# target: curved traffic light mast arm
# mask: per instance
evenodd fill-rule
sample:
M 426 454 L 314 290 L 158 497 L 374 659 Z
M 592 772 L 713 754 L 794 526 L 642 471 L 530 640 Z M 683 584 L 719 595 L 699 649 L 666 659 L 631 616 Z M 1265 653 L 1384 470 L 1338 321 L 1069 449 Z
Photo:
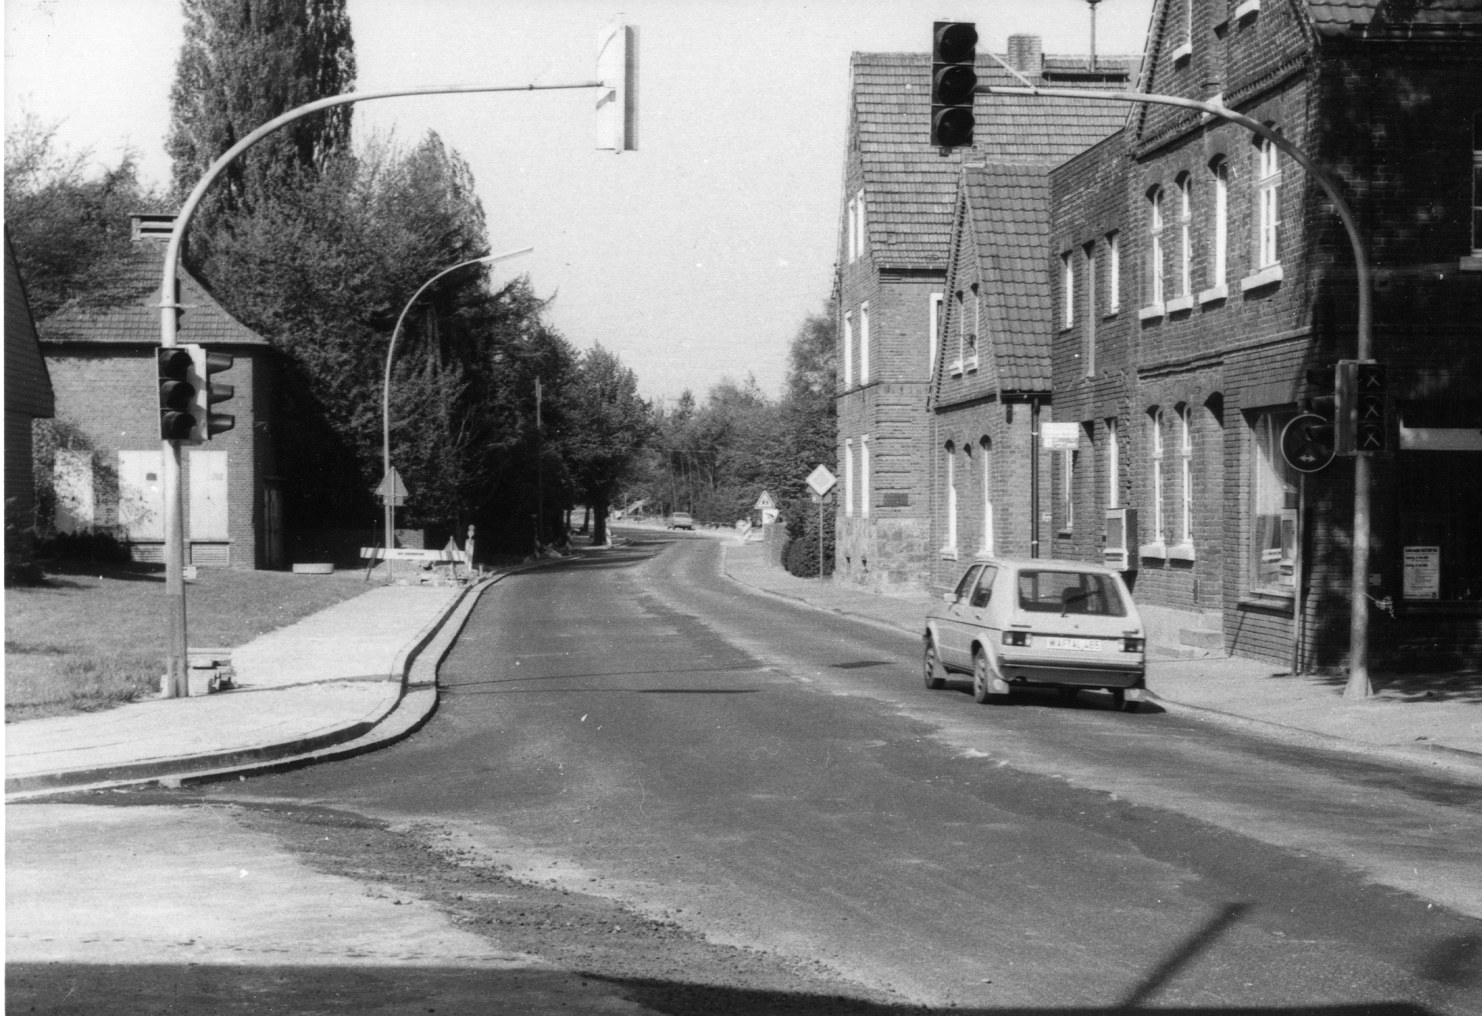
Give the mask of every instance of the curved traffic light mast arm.
M 1357 318 L 1356 359 L 1372 359 L 1372 293 L 1370 265 L 1352 209 L 1330 174 L 1315 163 L 1305 151 L 1262 122 L 1219 104 L 1174 96 L 1147 93 L 1044 88 L 1029 84 L 1024 87 L 979 85 L 975 93 L 1165 105 L 1192 109 L 1241 125 L 1274 144 L 1278 149 L 1292 158 L 1318 182 L 1332 203 L 1344 227 L 1353 252 L 1357 287 Z M 1368 455 L 1355 455 L 1353 545 L 1349 662 L 1349 675 L 1344 695 L 1350 698 L 1363 698 L 1373 694 L 1368 669 L 1368 575 L 1370 563 L 1370 517 L 1372 472 Z
M 604 87 L 602 80 L 567 84 L 481 85 L 423 87 L 336 95 L 307 103 L 286 112 L 256 128 L 216 159 L 196 182 L 177 215 L 165 253 L 160 291 L 160 345 L 168 349 L 177 345 L 177 317 L 176 278 L 185 232 L 207 189 L 235 158 L 276 130 L 299 119 L 333 107 L 377 99 L 421 95 L 582 89 Z M 180 445 L 176 442 L 162 439 L 166 583 L 166 598 L 170 605 L 170 643 L 166 657 L 167 672 L 164 690 L 165 698 L 188 695 L 187 666 L 188 648 L 184 580 L 184 541 Z

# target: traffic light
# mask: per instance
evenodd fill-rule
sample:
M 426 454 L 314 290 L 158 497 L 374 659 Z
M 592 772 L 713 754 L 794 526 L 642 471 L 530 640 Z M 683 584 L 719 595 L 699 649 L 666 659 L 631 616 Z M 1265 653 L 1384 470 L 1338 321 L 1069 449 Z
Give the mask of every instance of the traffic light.
M 1332 428 L 1331 441 L 1335 455 L 1347 457 L 1354 454 L 1354 361 L 1342 360 L 1335 363 L 1309 369 L 1306 373 L 1307 383 L 1317 394 L 1300 399 L 1301 410 L 1324 418 Z
M 197 430 L 193 436 L 198 440 L 210 440 L 214 435 L 234 429 L 236 418 L 232 415 L 213 412 L 211 407 L 234 397 L 234 386 L 217 382 L 214 375 L 230 369 L 235 361 L 233 356 L 219 351 L 207 350 L 197 344 L 185 347 L 190 351 L 196 382 L 192 412 Z
M 1386 370 L 1384 365 L 1373 361 L 1353 361 L 1354 369 L 1353 398 L 1353 443 L 1356 453 L 1383 452 L 1388 446 L 1388 419 Z
M 943 149 L 967 146 L 973 144 L 974 116 L 973 106 L 977 81 L 975 66 L 978 36 L 973 23 L 951 22 L 934 22 L 931 103 L 931 144 Z
M 158 389 L 158 405 L 160 436 L 162 440 L 183 441 L 191 439 L 196 420 L 192 413 L 197 389 L 192 381 L 193 359 L 186 347 L 160 348 L 156 350 Z

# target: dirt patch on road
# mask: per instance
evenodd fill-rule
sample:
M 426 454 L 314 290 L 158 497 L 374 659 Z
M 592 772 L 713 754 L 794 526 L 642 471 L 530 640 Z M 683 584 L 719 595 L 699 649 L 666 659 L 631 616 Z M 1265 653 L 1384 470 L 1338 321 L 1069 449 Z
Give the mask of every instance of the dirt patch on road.
M 379 821 L 332 809 L 261 803 L 239 805 L 244 826 L 272 834 L 305 863 L 327 873 L 353 878 L 392 900 L 424 900 L 440 908 L 458 927 L 489 938 L 500 950 L 537 956 L 557 967 L 609 985 L 628 1001 L 669 1014 L 706 1014 L 753 1012 L 875 1016 L 921 1010 L 864 987 L 841 980 L 824 966 L 791 960 L 762 951 L 717 944 L 673 921 L 644 916 L 614 900 L 552 885 L 540 885 L 510 877 L 507 868 L 463 845 L 439 824 L 427 824 L 399 830 Z

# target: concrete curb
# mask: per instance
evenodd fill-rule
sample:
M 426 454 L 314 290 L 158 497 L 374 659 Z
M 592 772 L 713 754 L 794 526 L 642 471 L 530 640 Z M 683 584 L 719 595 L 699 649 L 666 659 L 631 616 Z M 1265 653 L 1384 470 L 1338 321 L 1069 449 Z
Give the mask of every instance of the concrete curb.
M 351 757 L 394 743 L 419 729 L 437 709 L 435 670 L 483 591 L 517 569 L 511 569 L 466 588 L 396 656 L 387 678 L 388 692 L 368 716 L 316 735 L 229 751 L 87 769 L 78 769 L 6 779 L 6 802 L 21 801 L 72 793 L 153 785 L 175 787 L 294 768 L 303 765 Z M 436 639 L 431 681 L 411 680 L 413 670 Z

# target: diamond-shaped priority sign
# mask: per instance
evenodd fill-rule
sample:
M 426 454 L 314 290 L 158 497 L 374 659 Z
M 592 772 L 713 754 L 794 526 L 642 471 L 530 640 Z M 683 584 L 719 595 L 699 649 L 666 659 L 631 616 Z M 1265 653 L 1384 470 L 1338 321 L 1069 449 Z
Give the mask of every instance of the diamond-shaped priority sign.
M 820 497 L 826 495 L 837 483 L 836 476 L 821 463 L 807 478 L 807 485 Z

